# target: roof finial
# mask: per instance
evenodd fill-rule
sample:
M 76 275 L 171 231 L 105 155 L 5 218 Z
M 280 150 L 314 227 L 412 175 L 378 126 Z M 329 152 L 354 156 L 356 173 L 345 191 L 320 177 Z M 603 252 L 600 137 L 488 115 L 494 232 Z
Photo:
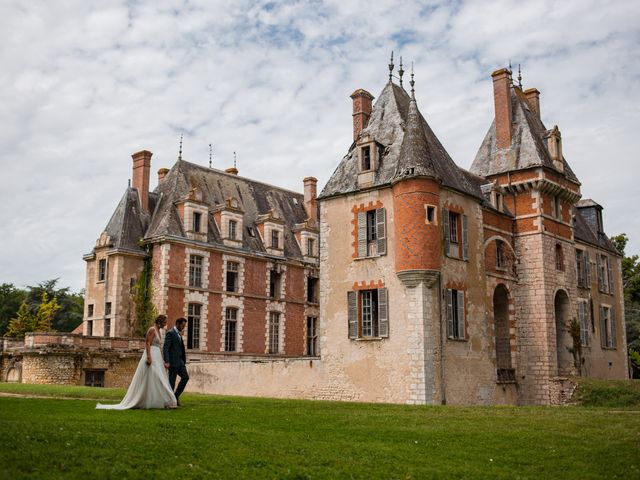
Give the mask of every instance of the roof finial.
M 391 55 L 390 62 L 388 66 L 389 70 L 389 82 L 393 81 L 392 80 L 392 73 L 394 68 L 393 59 L 393 52 L 392 50 Z
M 400 58 L 400 67 L 398 72 L 399 74 L 399 79 L 400 87 L 404 86 L 403 85 L 403 75 L 404 73 L 402 61 L 402 55 Z
M 179 155 L 178 160 L 182 160 L 182 149 L 183 139 L 183 135 L 181 132 L 179 147 Z
M 235 151 L 233 152 L 234 158 L 234 168 L 237 168 L 236 159 L 236 153 Z
M 522 90 L 522 81 L 521 70 L 521 66 L 522 65 L 518 64 L 518 85 Z
M 212 145 L 210 142 L 209 147 L 209 168 L 212 168 Z
M 414 76 L 414 72 L 413 63 L 412 61 L 411 70 L 411 78 L 410 82 L 411 90 L 411 98 L 415 100 L 414 83 L 415 85 Z

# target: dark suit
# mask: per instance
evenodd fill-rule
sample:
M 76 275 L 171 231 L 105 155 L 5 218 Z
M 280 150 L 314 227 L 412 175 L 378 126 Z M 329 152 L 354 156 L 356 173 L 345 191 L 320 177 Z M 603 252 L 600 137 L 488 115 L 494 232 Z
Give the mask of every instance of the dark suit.
M 181 335 L 177 332 L 175 328 L 171 328 L 166 334 L 164 343 L 163 352 L 164 361 L 169 364 L 169 379 L 171 387 L 175 392 L 176 400 L 181 395 L 189 379 L 188 373 L 186 369 L 186 356 L 185 347 Z M 175 389 L 176 377 L 181 377 L 177 389 Z

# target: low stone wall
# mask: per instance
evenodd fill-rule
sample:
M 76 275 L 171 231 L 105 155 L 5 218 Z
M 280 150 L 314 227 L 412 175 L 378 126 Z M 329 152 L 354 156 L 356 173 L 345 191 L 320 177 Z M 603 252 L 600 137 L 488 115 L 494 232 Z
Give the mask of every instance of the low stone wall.
M 257 358 L 211 359 L 196 361 L 190 361 L 187 365 L 190 377 L 186 390 L 190 392 L 227 395 L 269 397 L 276 398 L 340 400 L 358 400 L 356 393 L 324 381 L 326 377 L 323 362 L 317 358 L 301 358 L 263 359 Z
M 51 384 L 84 385 L 87 372 L 99 372 L 104 378 L 104 387 L 127 387 L 138 365 L 144 346 L 144 339 L 128 338 L 84 337 L 80 335 L 64 333 L 32 333 L 26 335 L 24 340 L 2 338 L 2 351 L 0 355 L 0 381 L 13 381 L 36 384 Z
M 550 405 L 565 405 L 571 402 L 574 393 L 578 385 L 578 384 L 569 378 L 561 377 L 555 377 L 550 380 L 549 385 Z

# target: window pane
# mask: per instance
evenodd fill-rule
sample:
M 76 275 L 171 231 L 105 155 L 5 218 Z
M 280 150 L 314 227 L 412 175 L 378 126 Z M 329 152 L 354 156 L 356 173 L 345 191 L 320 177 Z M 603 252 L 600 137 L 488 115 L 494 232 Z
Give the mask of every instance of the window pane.
M 275 354 L 279 353 L 279 326 L 280 314 L 277 312 L 271 312 L 269 318 L 269 348 L 268 350 L 270 354 Z

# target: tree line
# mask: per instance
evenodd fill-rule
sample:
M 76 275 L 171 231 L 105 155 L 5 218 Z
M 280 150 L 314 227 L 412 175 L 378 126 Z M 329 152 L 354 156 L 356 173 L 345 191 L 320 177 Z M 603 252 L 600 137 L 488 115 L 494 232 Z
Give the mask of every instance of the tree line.
M 627 256 L 625 253 L 626 246 L 629 240 L 627 234 L 623 233 L 611 238 L 616 248 L 623 257 L 622 262 L 622 274 L 624 298 L 626 329 L 628 352 L 633 368 L 634 378 L 640 378 L 640 259 L 638 255 Z
M 17 287 L 10 283 L 0 284 L 0 336 L 8 336 L 22 338 L 26 332 L 51 331 L 70 332 L 82 323 L 84 307 L 84 292 L 72 292 L 70 287 L 58 288 L 58 278 L 42 282 L 35 286 L 28 286 L 24 289 Z

